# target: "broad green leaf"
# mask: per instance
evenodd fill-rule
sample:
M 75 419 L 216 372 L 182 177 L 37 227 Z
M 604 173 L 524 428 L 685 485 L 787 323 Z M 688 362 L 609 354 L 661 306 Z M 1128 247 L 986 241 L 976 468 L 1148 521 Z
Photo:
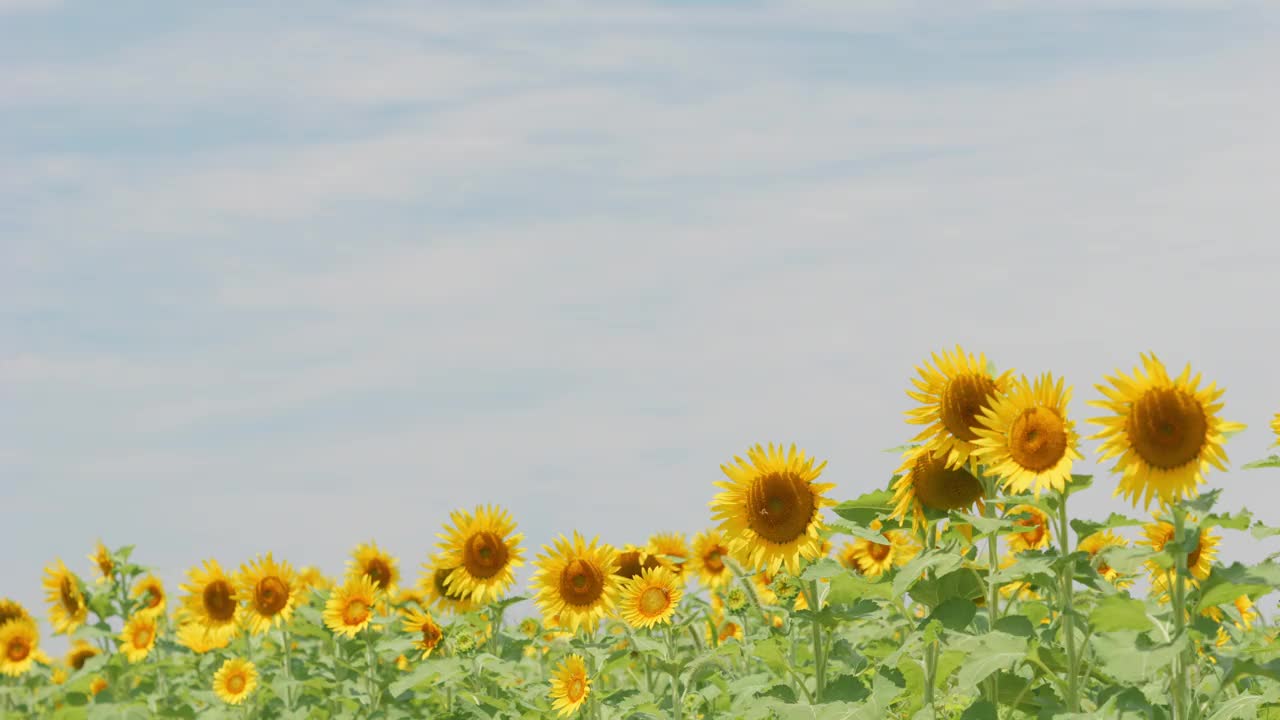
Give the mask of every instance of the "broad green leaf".
M 1145 603 L 1140 600 L 1128 598 L 1117 594 L 1103 598 L 1091 612 L 1089 618 L 1090 625 L 1098 632 L 1133 631 L 1144 631 L 1152 629 L 1154 626 L 1146 611 Z
M 1027 655 L 1027 639 L 996 631 L 979 636 L 965 636 L 954 643 L 954 649 L 965 652 L 969 658 L 958 670 L 956 678 L 961 688 L 975 688 L 993 672 L 1010 669 Z
M 922 620 L 922 624 L 935 620 L 939 621 L 946 629 L 958 632 L 963 631 L 975 617 L 978 608 L 971 600 L 958 597 L 953 597 L 941 602 L 926 619 Z
M 986 589 L 981 579 L 972 569 L 961 568 L 932 579 L 918 581 L 909 592 L 911 599 L 935 609 L 948 600 L 955 598 L 972 600 L 983 596 Z
M 923 553 L 913 559 L 900 569 L 893 582 L 893 591 L 896 596 L 904 595 L 921 577 L 927 570 L 933 570 L 936 575 L 943 575 L 961 566 L 963 560 L 958 556 L 951 553 Z
M 1244 469 L 1273 468 L 1280 468 L 1280 455 L 1271 455 L 1265 458 L 1247 463 L 1241 466 Z
M 1237 562 L 1228 567 L 1214 567 L 1209 578 L 1203 583 L 1198 607 L 1204 608 L 1231 602 L 1240 595 L 1246 594 L 1255 599 L 1270 592 L 1280 584 L 1280 565 L 1266 562 L 1250 567 Z
M 880 516 L 892 513 L 894 507 L 893 502 L 893 493 L 887 490 L 877 490 L 865 494 L 855 499 L 842 502 L 832 508 L 835 513 L 841 517 L 863 527 L 867 527 Z

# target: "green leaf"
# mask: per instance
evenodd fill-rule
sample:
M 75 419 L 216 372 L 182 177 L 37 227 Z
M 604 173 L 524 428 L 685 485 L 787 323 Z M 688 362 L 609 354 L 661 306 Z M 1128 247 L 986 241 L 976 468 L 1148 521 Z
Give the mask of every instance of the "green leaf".
M 960 567 L 963 561 L 961 557 L 952 553 L 924 553 L 914 558 L 899 570 L 893 581 L 893 591 L 895 596 L 902 596 L 915 584 L 926 571 L 932 569 L 936 575 L 942 575 Z
M 968 655 L 968 661 L 957 671 L 957 680 L 961 688 L 974 688 L 991 674 L 1000 670 L 1008 670 L 1027 655 L 1027 639 L 997 631 L 978 636 L 965 636 L 955 643 L 955 649 L 964 652 Z
M 1202 608 L 1229 603 L 1241 594 L 1246 594 L 1255 599 L 1272 591 L 1280 582 L 1280 565 L 1268 562 L 1264 562 L 1252 567 L 1245 566 L 1237 562 L 1228 567 L 1214 567 L 1209 578 L 1205 582 L 1202 588 L 1198 606 Z
M 1280 535 L 1280 527 L 1271 527 L 1259 521 L 1252 526 L 1251 531 L 1251 535 L 1256 539 L 1263 539 L 1277 535 Z
M 976 605 L 970 600 L 957 597 L 952 597 L 938 605 L 930 615 L 921 622 L 921 625 L 937 619 L 946 629 L 958 632 L 963 631 L 975 617 L 977 610 Z
M 879 532 L 870 529 L 861 525 L 854 524 L 841 520 L 827 521 L 824 526 L 834 531 L 832 534 L 844 534 L 867 540 L 880 544 L 890 544 L 890 541 Z
M 1242 469 L 1254 469 L 1263 468 L 1280 467 L 1280 455 L 1271 455 L 1266 458 L 1250 462 L 1242 465 Z
M 1033 624 L 1029 618 L 1021 615 L 1009 615 L 998 619 L 995 624 L 994 629 L 1014 636 L 1026 638 L 1031 637 L 1034 632 Z
M 1089 644 L 1099 659 L 1100 669 L 1120 682 L 1126 684 L 1139 685 L 1167 670 L 1186 644 L 1187 636 L 1183 635 L 1170 644 L 1155 644 L 1145 635 L 1130 631 L 1094 635 Z
M 998 720 L 997 707 L 989 701 L 985 700 L 978 700 L 967 708 L 960 716 L 960 720 Z
M 980 537 L 984 537 L 992 534 L 1028 531 L 1036 528 L 1021 526 L 1009 520 L 993 517 L 986 517 L 953 511 L 951 514 L 953 518 L 961 522 L 967 523 L 973 527 L 975 540 Z
M 1217 513 L 1209 515 L 1201 524 L 1202 528 L 1207 529 L 1215 526 L 1235 530 L 1247 530 L 1252 519 L 1252 513 L 1246 509 L 1242 509 L 1237 513 Z
M 1096 631 L 1103 632 L 1130 631 L 1144 631 L 1152 629 L 1154 626 L 1146 611 L 1145 603 L 1140 600 L 1128 598 L 1118 594 L 1105 597 L 1094 608 L 1089 617 L 1090 624 Z
M 1195 498 L 1184 501 L 1184 505 L 1189 513 L 1202 517 L 1209 515 L 1210 511 L 1216 503 L 1221 494 L 1221 488 L 1206 492 Z
M 890 515 L 893 510 L 893 493 L 887 490 L 877 490 L 865 494 L 852 500 L 845 501 L 832 508 L 837 515 L 858 525 L 869 527 L 871 523 L 882 515 Z
M 935 578 L 918 581 L 910 591 L 910 598 L 931 608 L 936 608 L 948 600 L 955 598 L 971 600 L 984 596 L 985 588 L 977 573 L 967 568 L 961 568 Z
M 1092 486 L 1093 480 L 1093 475 L 1072 474 L 1070 482 L 1066 484 L 1064 491 L 1065 495 L 1069 496 L 1080 491 L 1087 489 Z

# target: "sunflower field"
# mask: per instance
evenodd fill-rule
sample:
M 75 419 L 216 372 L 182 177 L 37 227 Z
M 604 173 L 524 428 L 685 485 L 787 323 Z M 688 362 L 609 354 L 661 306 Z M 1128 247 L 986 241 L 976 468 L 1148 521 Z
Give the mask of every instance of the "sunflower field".
M 1218 555 L 1224 533 L 1246 533 L 1259 540 L 1280 533 L 1248 513 L 1215 509 L 1218 490 L 1205 490 L 1206 472 L 1226 469 L 1225 442 L 1245 426 L 1221 418 L 1223 390 L 1186 370 L 1173 378 L 1154 354 L 1097 386 L 1096 458 L 1114 461 L 1115 493 L 1133 504 L 1135 516 L 1072 517 L 1070 497 L 1096 481 L 1071 469 L 1085 457 L 1068 408 L 1072 389 L 1048 373 L 1029 380 L 956 348 L 925 361 L 907 394 L 916 404 L 905 419 L 923 428 L 902 447 L 902 465 L 885 486 L 850 499 L 829 498 L 823 463 L 794 446 L 756 445 L 726 464 L 709 494 L 709 528 L 693 537 L 659 531 L 644 544 L 612 546 L 570 530 L 533 555 L 508 510 L 488 505 L 453 512 L 413 580 L 399 561 L 373 543 L 356 546 L 344 577 L 334 579 L 265 554 L 233 568 L 208 558 L 173 590 L 136 561 L 132 547 L 97 547 L 90 557 L 96 578 L 82 579 L 58 558 L 45 571 L 49 624 L 72 643 L 64 659 L 49 657 L 30 609 L 0 597 L 0 709 L 6 718 L 545 718 L 949 718 L 963 720 L 1010 718 L 1280 718 L 1280 648 L 1263 600 L 1280 584 L 1279 553 L 1251 566 Z M 516 587 L 515 569 L 530 565 L 528 587 Z M 1280 469 L 1279 455 L 1244 466 Z M 1280 413 L 1269 424 L 1280 439 Z

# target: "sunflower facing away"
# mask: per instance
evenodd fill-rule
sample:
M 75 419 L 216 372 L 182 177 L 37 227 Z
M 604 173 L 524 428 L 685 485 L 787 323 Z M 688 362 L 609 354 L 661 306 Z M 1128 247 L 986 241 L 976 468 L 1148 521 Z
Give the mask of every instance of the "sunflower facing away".
M 1068 419 L 1066 408 L 1071 396 L 1071 387 L 1064 387 L 1061 377 L 1055 384 L 1051 374 L 1045 373 L 1032 385 L 1025 376 L 1011 383 L 1007 394 L 998 396 L 978 416 L 979 425 L 972 429 L 978 437 L 973 455 L 1003 481 L 1006 490 L 1017 494 L 1033 490 L 1037 497 L 1045 489 L 1061 492 L 1070 481 L 1073 461 L 1082 459 L 1073 422 Z
M 621 581 L 615 573 L 617 565 L 617 551 L 607 544 L 597 545 L 598 537 L 587 544 L 578 532 L 574 531 L 572 540 L 562 535 L 555 542 L 554 547 L 545 545 L 536 562 L 537 568 L 530 582 L 530 588 L 536 592 L 536 600 L 545 618 L 558 615 L 560 624 L 575 633 L 580 626 L 592 631 L 603 617 L 613 611 Z
M 61 560 L 57 560 L 45 569 L 46 576 L 42 583 L 46 591 L 46 600 L 51 603 L 50 620 L 55 632 L 70 634 L 86 621 L 88 609 L 81 591 L 79 578 L 69 571 Z
M 686 563 L 691 555 L 684 533 L 678 532 L 655 533 L 650 539 L 647 548 L 648 553 L 670 569 L 677 580 L 683 582 Z
M 955 355 L 944 350 L 940 359 L 937 353 L 932 353 L 934 368 L 925 363 L 923 368 L 917 367 L 920 377 L 911 379 L 918 391 L 907 391 L 908 396 L 923 406 L 906 412 L 908 423 L 929 426 L 914 438 L 933 454 L 942 457 L 948 467 L 958 467 L 970 461 L 972 453 L 977 449 L 979 417 L 990 408 L 991 396 L 1004 395 L 1012 370 L 995 377 L 988 372 L 985 354 L 975 359 L 957 346 Z
M 732 572 L 725 561 L 729 556 L 729 549 L 718 529 L 709 529 L 696 535 L 693 542 L 692 555 L 689 561 L 690 570 L 696 574 L 701 585 L 709 589 L 714 589 L 722 587 L 729 583 L 732 578 Z
M 560 663 L 551 679 L 551 688 L 549 696 L 553 703 L 552 708 L 561 716 L 571 715 L 581 707 L 589 695 L 591 682 L 583 658 L 576 654 L 570 656 Z
M 1223 407 L 1219 400 L 1225 391 L 1212 384 L 1199 389 L 1200 375 L 1190 378 L 1191 368 L 1189 363 L 1178 378 L 1171 379 L 1162 363 L 1153 354 L 1141 356 L 1146 373 L 1136 367 L 1132 379 L 1119 372 L 1115 378 L 1106 378 L 1114 387 L 1096 386 L 1109 400 L 1088 403 L 1115 413 L 1089 421 L 1104 428 L 1090 439 L 1104 439 L 1100 452 L 1100 460 L 1120 456 L 1112 470 L 1123 472 L 1114 495 L 1122 495 L 1136 504 L 1141 497 L 1146 508 L 1156 495 L 1166 504 L 1197 495 L 1197 485 L 1204 482 L 1204 474 L 1210 465 L 1225 471 L 1224 434 L 1244 430 L 1244 425 L 1220 419 L 1217 414 Z
M 1095 532 L 1081 540 L 1078 545 L 1079 550 L 1087 553 L 1096 570 L 1105 580 L 1122 589 L 1132 585 L 1132 580 L 1125 578 L 1098 556 L 1109 547 L 1127 547 L 1127 540 L 1108 529 Z
M 239 577 L 240 596 L 246 600 L 245 617 L 246 625 L 253 634 L 264 634 L 274 626 L 289 622 L 298 597 L 299 587 L 294 572 L 288 562 L 275 562 L 270 552 L 263 558 L 256 558 L 254 564 L 242 565 Z
M 34 620 L 20 619 L 8 622 L 0 627 L 0 673 L 13 677 L 19 676 L 28 672 L 39 654 L 39 634 Z
M 378 591 L 390 594 L 394 592 L 399 579 L 398 563 L 394 557 L 379 549 L 375 543 L 361 544 L 353 551 L 353 557 L 348 563 L 348 579 L 353 579 L 363 575 L 369 575 Z
M 323 614 L 325 625 L 336 634 L 342 634 L 351 639 L 369 624 L 372 618 L 379 592 L 370 574 L 364 574 L 357 577 L 349 578 L 343 586 L 331 589 Z
M 618 564 L 614 574 L 625 580 L 633 578 L 641 574 L 643 570 L 663 566 L 661 559 L 651 554 L 644 548 L 639 548 L 631 544 L 626 544 L 618 553 Z
M 207 632 L 221 635 L 235 632 L 242 613 L 239 593 L 233 578 L 224 572 L 216 560 L 205 560 L 203 568 L 191 568 L 188 572 L 190 583 L 179 587 L 189 594 L 182 598 L 182 608 L 188 618 L 204 627 Z
M 213 680 L 213 690 L 220 699 L 231 705 L 237 705 L 244 701 L 251 692 L 256 688 L 258 681 L 258 674 L 254 663 L 240 658 L 233 658 L 225 661 L 216 673 Z
M 947 468 L 943 460 L 923 446 L 906 452 L 904 464 L 897 471 L 904 473 L 894 484 L 894 510 L 891 516 L 903 522 L 911 515 L 913 528 L 919 528 L 925 524 L 925 508 L 940 511 L 957 510 L 970 508 L 975 504 L 982 505 L 983 488 L 980 481 L 965 468 Z
M 114 564 L 110 552 L 106 546 L 100 540 L 96 543 L 95 552 L 87 557 L 96 565 L 100 575 L 96 580 L 96 584 L 102 584 L 111 580 L 114 568 Z
M 425 592 L 427 603 L 445 612 L 463 613 L 473 609 L 474 604 L 469 597 L 460 594 L 448 584 L 449 577 L 457 568 L 448 564 L 441 555 L 437 554 L 430 562 L 422 566 L 426 573 L 419 581 L 419 587 Z
M 627 623 L 636 628 L 649 628 L 661 623 L 669 623 L 683 594 L 678 582 L 673 572 L 664 567 L 644 571 L 640 576 L 628 580 L 622 589 L 619 607 L 619 613 Z
M 1221 538 L 1205 529 L 1201 529 L 1196 547 L 1187 555 L 1186 564 L 1189 575 L 1187 582 L 1189 586 L 1194 587 L 1209 577 Z M 1154 552 L 1162 552 L 1167 544 L 1174 539 L 1175 529 L 1172 524 L 1158 519 L 1142 527 L 1146 538 L 1136 544 L 1150 546 Z M 1169 592 L 1175 577 L 1175 570 L 1171 568 L 1166 570 L 1153 561 L 1147 561 L 1146 565 L 1151 577 L 1151 593 L 1158 596 L 1161 603 L 1169 601 Z M 1190 522 L 1196 522 L 1194 516 L 1188 516 Z
M 421 658 L 426 659 L 438 647 L 443 636 L 443 631 L 429 613 L 416 609 L 412 609 L 403 613 L 402 622 L 405 632 L 419 636 L 412 646 L 422 651 Z
M 156 617 L 151 614 L 138 613 L 131 617 L 124 627 L 120 637 L 122 642 L 121 652 L 125 654 L 130 663 L 135 663 L 145 659 L 155 644 L 157 633 Z
M 766 568 L 771 574 L 784 564 L 792 574 L 799 574 L 801 559 L 815 559 L 820 556 L 822 545 L 820 534 L 822 528 L 821 509 L 836 502 L 822 495 L 836 485 L 814 482 L 825 467 L 825 461 L 815 467 L 813 458 L 809 458 L 793 444 L 788 452 L 770 443 L 767 450 L 758 444 L 748 450 L 748 461 L 735 456 L 736 465 L 721 465 L 722 470 L 731 480 L 713 483 L 724 490 L 711 503 L 713 519 L 718 520 L 731 553 L 754 569 Z
M 1031 528 L 1030 530 L 1007 534 L 1006 541 L 1011 552 L 1015 554 L 1029 550 L 1042 549 L 1048 546 L 1051 541 L 1050 520 L 1048 515 L 1036 507 L 1029 505 L 1017 505 L 1010 510 L 1007 517 L 1012 519 L 1014 524 L 1023 527 Z
M 921 548 L 908 533 L 901 531 L 889 531 L 882 533 L 891 543 L 885 545 L 861 537 L 846 545 L 840 555 L 840 561 L 847 567 L 869 577 L 876 577 L 888 571 L 895 566 L 902 566 L 918 554 Z M 878 519 L 870 524 L 870 530 L 880 531 L 883 525 Z
M 502 595 L 514 581 L 512 570 L 524 564 L 520 542 L 523 536 L 514 532 L 517 525 L 506 510 L 496 507 L 478 506 L 473 514 L 463 511 L 454 511 L 450 516 L 453 525 L 445 527 L 445 534 L 438 535 L 444 542 L 440 543 L 444 562 L 457 569 L 447 577 L 447 587 L 457 595 L 471 598 L 473 602 L 483 604 Z
M 152 574 L 148 574 L 132 588 L 130 592 L 131 596 L 139 601 L 140 605 L 136 612 L 157 615 L 163 614 L 166 606 L 166 597 L 162 582 Z

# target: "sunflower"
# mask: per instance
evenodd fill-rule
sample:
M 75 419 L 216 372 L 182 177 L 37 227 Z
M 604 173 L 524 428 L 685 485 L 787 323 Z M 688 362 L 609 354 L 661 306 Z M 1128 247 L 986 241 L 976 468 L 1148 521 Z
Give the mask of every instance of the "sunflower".
M 419 581 L 419 587 L 425 593 L 428 605 L 434 605 L 440 610 L 445 612 L 464 613 L 474 608 L 474 604 L 470 598 L 459 594 L 448 583 L 449 577 L 456 570 L 456 566 L 449 565 L 441 555 L 437 554 L 430 563 L 422 566 L 427 572 Z
M 1208 580 L 1221 538 L 1211 533 L 1206 529 L 1201 529 L 1196 547 L 1187 556 L 1186 565 L 1189 576 L 1187 580 L 1191 587 L 1198 587 L 1199 581 Z M 1143 533 L 1147 539 L 1136 543 L 1151 547 L 1154 552 L 1162 552 L 1168 543 L 1174 539 L 1175 529 L 1172 524 L 1158 519 L 1143 526 Z M 1169 591 L 1175 578 L 1174 568 L 1165 569 L 1155 562 L 1149 560 L 1146 564 L 1151 577 L 1151 593 L 1157 596 L 1162 603 L 1169 601 Z M 1194 516 L 1188 516 L 1190 522 L 1196 522 Z
M 1025 376 L 1011 383 L 1007 394 L 994 397 L 988 407 L 984 407 L 973 430 L 978 437 L 973 455 L 1003 480 L 1006 491 L 1021 494 L 1033 488 L 1037 497 L 1045 488 L 1061 492 L 1070 481 L 1073 461 L 1083 459 L 1078 450 L 1078 436 L 1074 429 L 1074 423 L 1067 418 L 1066 407 L 1071 395 L 1071 387 L 1064 387 L 1061 377 L 1055 385 L 1051 374 L 1045 373 L 1032 385 Z
M 376 543 L 358 544 L 352 555 L 352 559 L 348 562 L 347 579 L 351 580 L 363 575 L 369 575 L 377 591 L 393 594 L 399 581 L 398 561 L 394 557 L 377 547 Z
M 155 645 L 157 631 L 156 618 L 153 614 L 137 613 L 126 622 L 120 637 L 122 644 L 122 651 L 130 663 L 135 663 L 145 659 Z
M 206 630 L 199 622 L 179 622 L 176 632 L 177 642 L 197 654 L 202 654 L 227 647 L 235 635 L 234 626 L 229 630 L 216 631 L 212 632 Z
M 1098 557 L 1108 547 L 1127 547 L 1127 540 L 1109 530 L 1102 530 L 1093 533 L 1081 540 L 1078 545 L 1078 550 L 1086 552 L 1098 573 L 1107 581 L 1122 589 L 1132 585 L 1132 580 L 1122 577 L 1120 573 Z
M 12 621 L 19 620 L 31 620 L 32 618 L 23 605 L 9 598 L 0 598 L 0 627 Z
M 1031 583 L 1026 581 L 1016 581 L 1001 585 L 999 591 L 1002 596 L 1007 597 L 1016 596 L 1018 600 L 1023 601 L 1039 600 L 1040 596 Z M 1000 569 L 1005 569 L 1012 566 L 1016 561 L 1016 557 L 1012 554 L 1008 554 L 1000 561 Z
M 297 592 L 300 598 L 305 598 L 309 597 L 308 592 L 313 589 L 324 591 L 332 587 L 332 582 L 317 568 L 313 566 L 305 566 L 299 569 L 296 578 L 298 585 Z
M 636 628 L 652 628 L 655 624 L 669 623 L 683 594 L 674 573 L 666 567 L 643 571 L 641 575 L 627 581 L 621 593 L 620 606 L 620 614 L 627 623 Z
M 792 574 L 799 574 L 801 559 L 816 559 L 821 554 L 821 509 L 836 502 L 822 495 L 836 485 L 814 482 L 825 467 L 825 461 L 815 467 L 813 458 L 809 458 L 793 444 L 788 452 L 770 443 L 767 451 L 758 444 L 748 450 L 749 462 L 735 456 L 736 466 L 722 464 L 721 468 L 731 482 L 717 481 L 715 485 L 724 489 L 712 502 L 713 519 L 719 520 L 731 553 L 754 569 L 765 568 L 772 572 L 785 565 Z
M 731 621 L 725 621 L 720 625 L 717 639 L 719 643 L 723 643 L 731 639 L 735 639 L 741 642 L 744 637 L 742 627 L 738 623 Z M 774 617 L 780 619 L 779 615 Z M 778 626 L 777 622 L 774 626 Z
M 39 653 L 39 634 L 35 621 L 30 619 L 17 619 L 0 626 L 0 673 L 13 677 L 19 676 L 29 671 Z
M 691 555 L 684 533 L 679 532 L 655 533 L 650 539 L 647 549 L 651 556 L 656 558 L 671 570 L 677 580 L 683 582 L 686 563 Z
M 1234 623 L 1237 629 L 1241 630 L 1242 632 L 1250 630 L 1259 616 L 1247 594 L 1243 594 L 1238 596 L 1232 603 L 1241 617 L 1241 621 Z
M 100 540 L 96 543 L 95 552 L 87 557 L 96 565 L 101 577 L 96 579 L 96 584 L 102 584 L 111 580 L 115 565 L 110 552 L 106 546 Z
M 51 603 L 50 620 L 55 632 L 70 634 L 86 621 L 88 609 L 83 596 L 79 578 L 68 570 L 62 560 L 58 559 L 45 569 L 46 576 L 42 583 L 46 591 L 46 600 Z
M 335 633 L 352 638 L 370 623 L 379 592 L 370 574 L 364 574 L 357 577 L 349 578 L 345 585 L 331 590 L 323 615 L 325 625 Z
M 403 613 L 402 623 L 405 631 L 411 634 L 419 635 L 420 638 L 412 646 L 422 650 L 422 659 L 428 658 L 439 644 L 443 636 L 443 631 L 429 613 L 414 609 Z
M 512 570 L 524 564 L 520 542 L 522 534 L 513 534 L 517 526 L 507 511 L 495 506 L 478 506 L 473 514 L 461 510 L 451 513 L 452 526 L 445 526 L 445 534 L 437 534 L 445 542 L 439 543 L 445 563 L 457 568 L 446 580 L 448 588 L 457 595 L 471 598 L 473 602 L 483 604 L 502 595 L 514 581 Z
M 1015 554 L 1029 550 L 1042 549 L 1048 546 L 1052 538 L 1049 526 L 1050 520 L 1048 515 L 1036 507 L 1029 505 L 1017 505 L 1010 510 L 1007 517 L 1012 518 L 1015 525 L 1031 528 L 1031 530 L 1013 533 L 1006 536 L 1006 540 L 1011 552 Z
M 913 529 L 925 525 L 925 509 L 944 511 L 970 508 L 975 504 L 982 506 L 983 488 L 981 482 L 965 468 L 948 468 L 941 459 L 922 447 L 906 452 L 904 464 L 897 471 L 903 473 L 894 486 L 894 498 L 895 508 L 890 517 L 903 521 L 911 514 Z
M 554 547 L 543 545 L 544 554 L 539 555 L 530 585 L 537 593 L 536 600 L 544 616 L 559 616 L 559 622 L 574 633 L 582 626 L 591 632 L 600 619 L 613 610 L 621 581 L 615 573 L 617 566 L 617 551 L 607 544 L 597 545 L 597 537 L 587 544 L 578 532 L 574 531 L 572 542 L 562 534 L 556 541 Z
M 190 584 L 179 586 L 189 594 L 182 598 L 182 608 L 191 621 L 200 623 L 208 632 L 220 633 L 235 633 L 242 614 L 239 591 L 233 578 L 225 573 L 216 560 L 211 559 L 204 562 L 204 568 L 191 568 L 188 572 Z
M 1136 368 L 1132 379 L 1119 372 L 1117 378 L 1107 378 L 1115 388 L 1096 386 L 1110 400 L 1089 402 L 1094 406 L 1110 410 L 1115 414 L 1089 420 L 1104 429 L 1089 439 L 1104 439 L 1099 459 L 1121 456 L 1112 470 L 1123 472 L 1114 495 L 1122 495 L 1136 506 L 1140 497 L 1148 508 L 1153 497 L 1158 496 L 1163 505 L 1194 496 L 1210 465 L 1225 471 L 1225 434 L 1243 430 L 1245 425 L 1221 420 L 1216 413 L 1224 407 L 1218 401 L 1225 391 L 1212 384 L 1200 390 L 1200 374 L 1191 379 L 1189 363 L 1177 379 L 1170 379 L 1163 364 L 1153 355 L 1141 357 L 1147 374 Z
M 166 597 L 162 582 L 152 574 L 148 574 L 131 589 L 130 593 L 132 597 L 140 601 L 141 607 L 135 612 L 157 615 L 163 614 L 166 607 Z
M 101 676 L 95 676 L 90 683 L 89 688 L 91 695 L 96 696 L 108 687 L 109 685 L 106 679 Z
M 239 588 L 241 596 L 246 599 L 245 622 L 252 634 L 264 634 L 276 625 L 289 622 L 298 598 L 299 589 L 295 574 L 288 562 L 275 562 L 270 552 L 265 558 L 257 557 L 252 565 L 242 565 L 239 577 Z
M 258 675 L 255 665 L 250 661 L 239 658 L 232 658 L 225 661 L 215 674 L 213 681 L 213 689 L 219 698 L 231 705 L 239 705 L 257 687 Z
M 582 706 L 590 693 L 591 680 L 588 676 L 584 660 L 581 656 L 575 654 L 570 656 L 560 663 L 551 679 L 551 689 L 549 697 L 553 702 L 552 708 L 561 716 L 571 715 Z
M 985 355 L 981 355 L 975 360 L 971 353 L 966 357 L 961 347 L 957 346 L 955 356 L 944 350 L 941 358 L 933 352 L 934 369 L 926 362 L 923 368 L 917 367 L 920 377 L 911 380 L 919 392 L 907 390 L 907 395 L 923 405 L 906 413 L 909 423 L 929 426 L 912 440 L 923 442 L 921 448 L 944 459 L 947 467 L 954 468 L 970 462 L 981 436 L 974 430 L 979 426 L 979 417 L 990 408 L 992 397 L 1004 394 L 1012 371 L 1008 371 L 995 378 L 988 370 Z
M 718 529 L 709 529 L 696 535 L 693 542 L 692 556 L 689 561 L 690 568 L 697 576 L 701 585 L 709 589 L 715 589 L 726 585 L 732 580 L 732 573 L 725 560 L 729 555 L 729 549 Z
M 649 553 L 647 549 L 637 547 L 631 544 L 626 544 L 618 553 L 618 565 L 614 574 L 625 580 L 629 580 L 640 575 L 644 570 L 663 566 L 663 561 L 656 556 Z
M 82 639 L 77 639 L 68 653 L 65 661 L 66 665 L 75 670 L 81 670 L 88 659 L 100 654 L 101 650 Z
M 1270 426 L 1273 431 L 1277 436 L 1277 442 L 1272 446 L 1280 446 L 1280 413 L 1277 413 L 1273 419 Z
M 920 547 L 909 534 L 903 531 L 889 531 L 882 533 L 890 544 L 878 543 L 868 539 L 859 538 L 847 544 L 840 554 L 840 561 L 847 567 L 869 577 L 876 577 L 888 571 L 895 566 L 902 566 L 920 552 Z M 883 525 L 878 519 L 870 524 L 870 530 L 880 531 Z

